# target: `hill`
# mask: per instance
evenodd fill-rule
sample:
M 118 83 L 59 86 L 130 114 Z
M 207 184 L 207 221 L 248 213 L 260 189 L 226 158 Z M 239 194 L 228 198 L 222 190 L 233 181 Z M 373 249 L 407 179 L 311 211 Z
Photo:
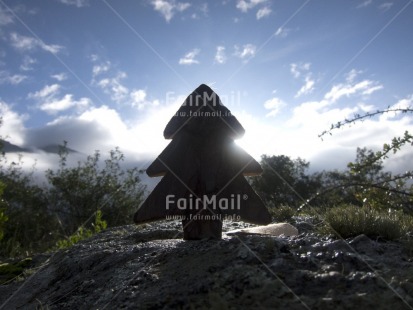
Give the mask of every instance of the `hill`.
M 1 151 L 5 153 L 35 153 L 37 149 L 38 150 L 48 153 L 58 154 L 60 146 L 57 144 L 51 144 L 43 146 L 38 147 L 32 146 L 28 146 L 24 147 L 13 144 L 5 140 L 0 139 L 0 145 L 2 145 L 2 147 Z M 66 150 L 70 153 L 78 153 L 76 150 L 66 147 Z

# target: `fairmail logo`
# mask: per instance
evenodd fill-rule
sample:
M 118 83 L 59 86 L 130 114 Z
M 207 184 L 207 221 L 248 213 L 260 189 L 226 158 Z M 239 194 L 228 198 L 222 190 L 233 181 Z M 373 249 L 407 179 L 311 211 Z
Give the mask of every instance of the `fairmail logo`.
M 175 195 L 166 195 L 166 210 L 176 209 L 183 210 L 199 210 L 203 209 L 222 210 L 240 210 L 241 206 L 241 201 L 248 199 L 248 195 L 235 194 L 231 194 L 229 198 L 227 197 L 217 198 L 215 194 L 210 196 L 204 195 L 201 197 L 195 197 L 191 194 L 186 198 L 180 198 L 176 199 Z
M 183 103 L 184 106 L 192 106 L 196 107 L 209 105 L 214 107 L 218 106 L 222 106 L 224 101 L 226 104 L 226 106 L 241 106 L 242 97 L 246 96 L 246 92 L 236 91 L 232 91 L 225 95 L 226 94 L 219 96 L 215 93 L 208 94 L 207 92 L 202 92 L 193 96 L 189 97 L 189 100 Z M 168 105 L 168 103 L 175 103 L 178 98 L 175 94 L 176 93 L 171 91 L 166 93 L 165 101 Z

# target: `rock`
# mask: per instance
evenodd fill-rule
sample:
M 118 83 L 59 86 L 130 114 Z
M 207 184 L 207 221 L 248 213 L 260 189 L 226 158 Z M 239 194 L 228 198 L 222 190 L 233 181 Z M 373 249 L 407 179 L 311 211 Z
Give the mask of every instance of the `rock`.
M 278 223 L 274 224 L 271 224 L 263 226 L 260 226 L 248 228 L 229 231 L 228 230 L 227 235 L 243 234 L 256 235 L 254 234 L 262 235 L 281 236 L 279 235 L 290 236 L 294 236 L 298 235 L 298 230 L 292 225 L 288 223 Z
M 21 277 L 0 287 L 0 309 L 145 309 L 177 309 L 207 308 L 240 309 L 389 309 L 410 309 L 413 305 L 413 268 L 409 255 L 401 243 L 369 241 L 381 251 L 371 251 L 368 255 L 352 251 L 358 243 L 368 242 L 362 236 L 345 240 L 322 237 L 313 232 L 287 237 L 258 234 L 245 234 L 227 235 L 226 231 L 249 228 L 250 224 L 229 222 L 223 222 L 223 240 L 182 241 L 182 230 L 178 221 L 162 221 L 150 225 L 115 227 L 104 231 L 71 247 L 32 261 L 33 266 Z

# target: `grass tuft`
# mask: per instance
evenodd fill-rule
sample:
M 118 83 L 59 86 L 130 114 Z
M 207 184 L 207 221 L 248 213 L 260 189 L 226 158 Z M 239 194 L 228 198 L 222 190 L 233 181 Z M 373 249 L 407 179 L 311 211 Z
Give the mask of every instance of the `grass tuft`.
M 291 222 L 293 215 L 297 215 L 297 211 L 295 208 L 288 206 L 280 205 L 282 206 L 269 208 L 269 211 L 274 220 L 278 222 Z
M 405 237 L 409 232 L 413 231 L 413 217 L 405 214 L 401 211 L 397 211 L 393 210 L 390 212 L 383 210 L 379 210 L 367 207 L 360 207 L 352 205 L 345 205 L 326 209 L 320 216 L 324 224 L 319 227 L 319 232 L 323 234 L 330 234 L 339 235 L 344 238 L 348 238 L 363 234 L 373 238 L 380 237 L 387 240 L 396 240 Z

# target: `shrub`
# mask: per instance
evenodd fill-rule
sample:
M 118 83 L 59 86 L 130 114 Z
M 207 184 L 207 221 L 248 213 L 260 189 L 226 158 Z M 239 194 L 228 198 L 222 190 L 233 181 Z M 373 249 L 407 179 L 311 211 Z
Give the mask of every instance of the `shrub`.
M 139 175 L 143 173 L 136 168 L 130 169 L 125 169 L 120 165 L 124 160 L 124 154 L 117 148 L 109 152 L 109 157 L 102 162 L 100 153 L 97 151 L 83 162 L 79 162 L 77 167 L 67 167 L 68 148 L 65 143 L 59 150 L 60 161 L 58 169 L 46 171 L 46 177 L 50 185 L 47 195 L 49 203 L 63 225 L 66 236 L 72 234 L 81 226 L 98 210 L 102 210 L 104 218 L 110 227 L 122 225 L 130 223 L 137 206 L 142 202 L 145 194 L 145 187 L 141 184 Z
M 32 262 L 32 258 L 26 258 L 20 261 L 4 263 L 0 263 L 0 285 L 4 284 L 10 281 L 23 274 L 24 270 L 30 266 Z
M 70 236 L 68 238 L 57 241 L 56 246 L 59 249 L 61 249 L 69 247 L 77 243 L 82 240 L 86 239 L 103 230 L 107 228 L 107 224 L 106 221 L 102 220 L 102 213 L 99 209 L 96 213 L 95 220 L 94 224 L 92 224 L 92 229 L 87 229 L 82 226 L 80 226 L 76 232 Z
M 23 161 L 21 156 L 17 161 L 9 163 L 4 156 L 0 156 L 0 177 L 1 181 L 4 185 L 1 197 L 5 216 L 7 217 L 7 221 L 1 221 L 0 228 L 3 232 L 3 238 L 0 242 L 0 256 L 19 256 L 48 249 L 55 242 L 54 233 L 59 231 L 59 225 L 55 214 L 50 210 L 47 197 L 43 188 L 36 183 L 34 177 L 35 167 L 30 171 L 26 171 L 23 167 Z
M 333 234 L 338 235 L 344 238 L 354 237 L 360 234 L 364 234 L 370 237 L 380 237 L 389 240 L 395 240 L 406 236 L 408 232 L 413 231 L 413 217 L 405 214 L 401 211 L 389 211 L 379 210 L 367 207 L 360 207 L 352 205 L 345 205 L 343 206 L 326 209 L 325 213 L 320 216 L 323 220 L 324 225 L 320 225 L 319 232 L 326 234 Z
M 280 207 L 273 207 L 269 208 L 269 211 L 271 215 L 275 221 L 280 222 L 291 221 L 292 218 L 297 212 L 296 208 L 295 208 L 288 206 L 281 205 Z
M 3 239 L 4 235 L 5 223 L 7 222 L 8 218 L 5 213 L 5 208 L 2 208 L 2 205 L 5 205 L 5 203 L 2 198 L 3 193 L 5 186 L 1 181 L 0 184 L 0 241 Z

